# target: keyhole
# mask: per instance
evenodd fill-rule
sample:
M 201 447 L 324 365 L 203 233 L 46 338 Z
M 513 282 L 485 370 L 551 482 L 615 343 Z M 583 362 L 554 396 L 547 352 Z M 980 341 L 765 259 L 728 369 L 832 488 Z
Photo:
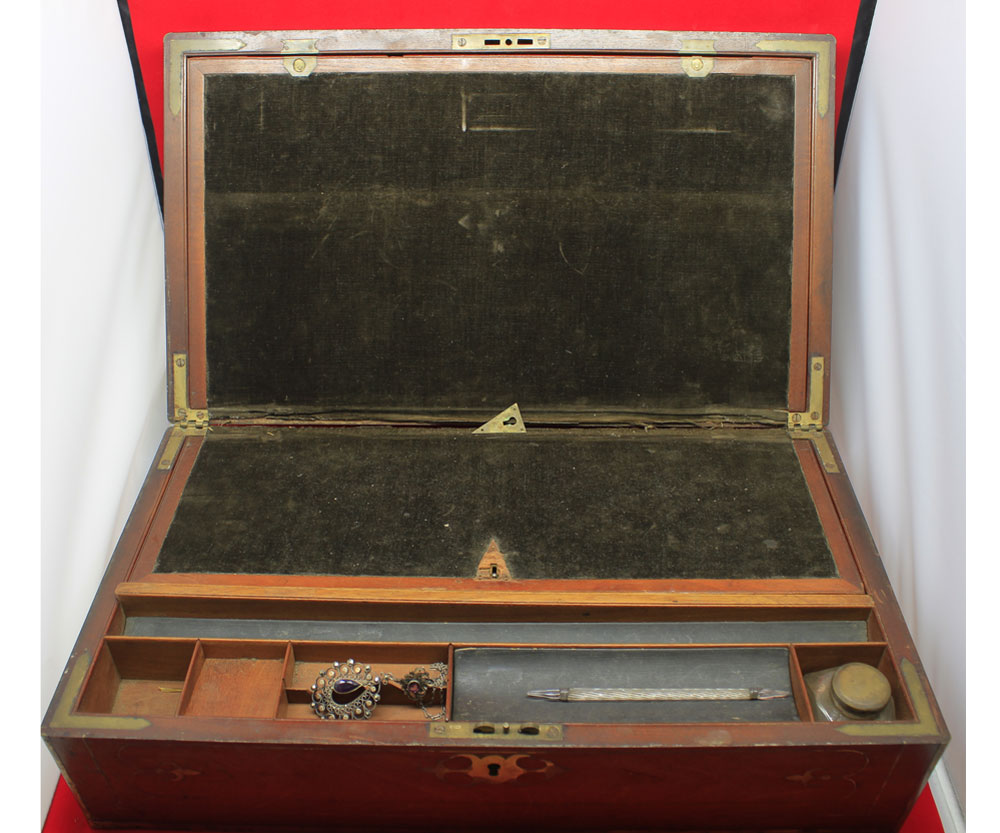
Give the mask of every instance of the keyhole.
M 496 565 L 494 564 L 495 565 L 491 565 L 491 577 L 493 578 L 497 578 L 498 576 L 498 569 Z
M 505 420 L 503 422 L 504 425 L 512 425 L 516 424 L 517 420 L 515 417 L 511 416 L 512 417 L 509 417 Z
M 487 768 L 489 772 L 489 775 L 495 777 L 499 775 L 500 768 L 500 764 L 495 763 L 487 764 Z

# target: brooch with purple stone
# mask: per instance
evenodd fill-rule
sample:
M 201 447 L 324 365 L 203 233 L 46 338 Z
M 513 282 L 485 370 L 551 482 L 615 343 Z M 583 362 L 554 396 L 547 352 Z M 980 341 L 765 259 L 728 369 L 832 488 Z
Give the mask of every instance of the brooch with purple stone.
M 359 664 L 350 658 L 346 663 L 335 662 L 332 667 L 323 672 L 312 686 L 312 707 L 316 714 L 322 719 L 365 720 L 370 718 L 381 697 L 381 677 L 372 674 L 371 666 Z

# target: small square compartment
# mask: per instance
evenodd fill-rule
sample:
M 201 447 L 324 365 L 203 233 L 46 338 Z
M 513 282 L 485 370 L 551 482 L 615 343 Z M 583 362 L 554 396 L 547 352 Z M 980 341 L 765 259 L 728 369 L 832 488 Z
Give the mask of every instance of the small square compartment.
M 287 645 L 282 642 L 199 641 L 195 649 L 179 710 L 180 714 L 192 716 L 274 718 L 281 693 Z
M 195 645 L 195 640 L 107 637 L 102 644 L 77 706 L 76 712 L 141 716 L 176 716 L 181 701 L 185 678 Z
M 890 684 L 895 712 L 894 721 L 910 721 L 915 719 L 915 714 L 898 670 L 885 643 L 866 643 L 864 644 L 816 644 L 795 646 L 794 652 L 803 680 L 803 691 L 809 700 L 803 678 L 808 674 L 854 662 L 870 665 L 880 671 L 886 677 Z M 811 718 L 816 721 L 814 713 Z

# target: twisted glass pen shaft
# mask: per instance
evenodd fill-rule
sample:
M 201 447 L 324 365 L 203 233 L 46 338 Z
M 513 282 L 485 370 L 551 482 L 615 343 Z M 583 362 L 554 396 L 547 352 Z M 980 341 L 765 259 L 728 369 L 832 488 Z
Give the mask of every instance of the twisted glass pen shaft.
M 536 690 L 527 692 L 527 697 L 531 698 L 565 702 L 580 701 L 602 701 L 613 702 L 636 701 L 738 701 L 782 699 L 790 696 L 790 692 L 770 689 L 748 688 L 677 688 L 665 689 L 643 688 L 568 688 L 564 689 Z

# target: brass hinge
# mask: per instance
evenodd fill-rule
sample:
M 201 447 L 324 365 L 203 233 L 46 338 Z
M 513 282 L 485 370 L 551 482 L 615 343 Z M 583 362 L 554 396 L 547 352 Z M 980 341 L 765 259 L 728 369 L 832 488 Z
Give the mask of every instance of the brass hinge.
M 825 470 L 829 473 L 840 473 L 835 456 L 824 431 L 823 420 L 824 401 L 825 359 L 821 356 L 813 356 L 810 361 L 808 408 L 805 412 L 789 412 L 788 417 L 788 427 L 790 436 L 794 439 L 806 439 L 811 440 Z
M 172 358 L 174 407 L 173 412 L 174 422 L 180 427 L 186 429 L 207 429 L 209 425 L 209 414 L 207 409 L 190 409 L 188 402 L 187 355 L 183 353 L 175 353 Z

